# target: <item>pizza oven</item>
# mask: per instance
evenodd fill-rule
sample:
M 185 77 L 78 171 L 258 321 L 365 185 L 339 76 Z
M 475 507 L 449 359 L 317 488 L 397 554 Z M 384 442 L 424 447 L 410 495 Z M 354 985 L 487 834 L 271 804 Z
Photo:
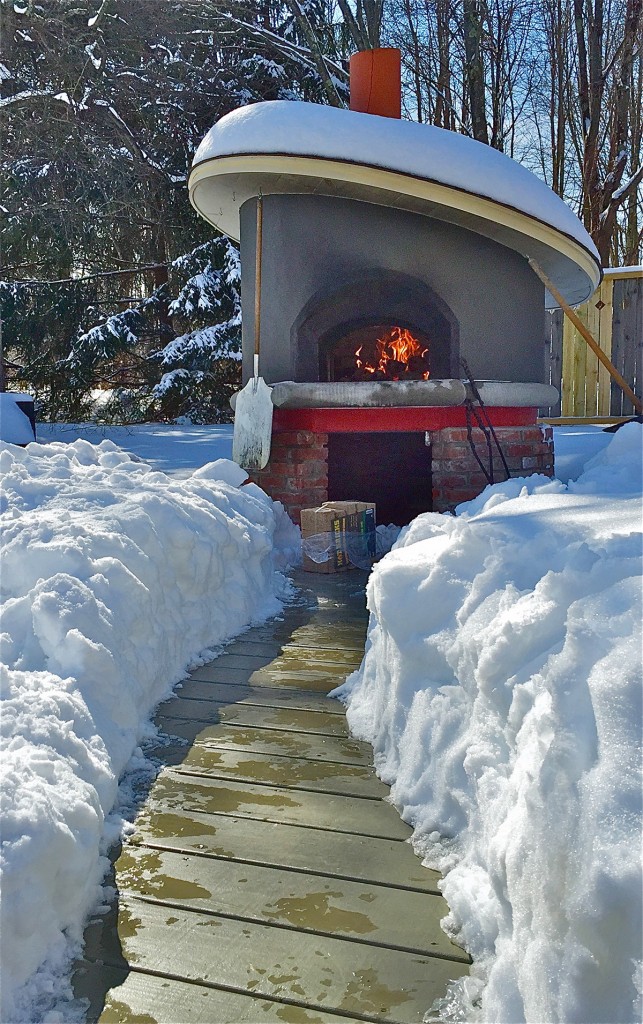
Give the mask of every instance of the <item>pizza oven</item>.
M 273 434 L 270 461 L 254 478 L 297 518 L 299 510 L 328 500 L 355 499 L 377 503 L 378 520 L 403 524 L 422 511 L 447 509 L 481 491 L 490 475 L 479 468 L 489 449 L 479 413 L 480 402 L 504 450 L 505 461 L 491 460 L 488 467 L 496 479 L 533 472 L 553 473 L 552 437 L 537 424 L 537 412 L 558 400 L 547 379 L 544 319 L 548 295 L 527 261 L 536 258 L 570 302 L 584 301 L 601 276 L 596 251 L 574 214 L 537 178 L 502 154 L 455 133 L 399 120 L 369 106 L 359 88 L 351 111 L 283 100 L 257 104 L 232 112 L 215 125 L 198 150 L 190 178 L 191 202 L 216 227 L 241 241 L 244 383 L 253 375 L 256 298 L 255 267 L 261 262 L 259 374 L 272 386 Z M 356 57 L 376 77 L 379 50 Z M 261 252 L 257 253 L 258 205 L 262 207 Z

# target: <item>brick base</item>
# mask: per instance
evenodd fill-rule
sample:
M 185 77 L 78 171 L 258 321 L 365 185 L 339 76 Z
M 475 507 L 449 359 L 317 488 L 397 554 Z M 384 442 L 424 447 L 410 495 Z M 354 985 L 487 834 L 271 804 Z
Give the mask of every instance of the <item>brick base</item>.
M 294 522 L 299 525 L 301 508 L 316 508 L 328 499 L 328 434 L 305 431 L 273 432 L 269 464 L 262 470 L 254 471 L 250 478 L 269 494 L 273 500 L 281 501 Z
M 253 472 L 250 477 L 275 500 L 281 501 L 294 522 L 299 524 L 301 508 L 316 508 L 328 499 L 328 434 L 309 431 L 278 431 L 273 434 L 270 460 L 265 469 Z M 450 427 L 430 433 L 431 446 L 433 510 L 438 512 L 451 511 L 458 504 L 476 497 L 488 483 L 472 453 L 464 427 Z M 554 467 L 553 432 L 551 427 L 530 426 L 496 427 L 495 432 L 513 478 L 538 473 L 553 477 Z M 483 465 L 488 466 L 488 450 L 483 432 L 477 426 L 471 433 Z M 494 480 L 501 483 L 506 476 L 502 462 L 494 446 Z
M 432 460 L 433 510 L 439 512 L 450 511 L 459 503 L 476 497 L 487 485 L 487 481 L 472 452 L 467 436 L 467 428 L 451 427 L 431 434 Z M 553 477 L 554 465 L 553 432 L 551 427 L 534 426 L 496 427 L 495 432 L 512 477 L 523 477 L 538 473 Z M 472 438 L 484 466 L 489 464 L 488 448 L 484 434 L 479 428 L 472 428 Z M 495 445 L 492 440 L 494 482 L 502 482 L 506 477 L 504 467 Z

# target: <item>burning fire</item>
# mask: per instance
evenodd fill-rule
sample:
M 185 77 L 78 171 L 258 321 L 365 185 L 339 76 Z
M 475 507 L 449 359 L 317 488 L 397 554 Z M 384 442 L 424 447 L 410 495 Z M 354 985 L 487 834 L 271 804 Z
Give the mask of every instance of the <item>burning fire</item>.
M 375 354 L 371 361 L 362 356 L 363 344 L 355 352 L 357 370 L 397 381 L 405 374 L 411 375 L 416 379 L 430 379 L 425 358 L 429 348 L 422 348 L 420 344 L 406 328 L 393 327 L 381 338 L 377 339 L 375 346 Z

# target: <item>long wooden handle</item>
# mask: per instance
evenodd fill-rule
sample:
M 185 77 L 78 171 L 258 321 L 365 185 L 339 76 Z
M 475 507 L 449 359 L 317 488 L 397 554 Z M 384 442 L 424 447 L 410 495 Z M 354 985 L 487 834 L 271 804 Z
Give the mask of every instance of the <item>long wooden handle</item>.
M 528 264 L 537 275 L 599 360 L 606 368 L 612 377 L 621 388 L 639 414 L 643 413 L 643 404 L 622 376 L 597 343 L 588 329 L 569 305 L 536 261 L 528 257 Z
M 257 201 L 256 244 L 255 279 L 254 335 L 254 377 L 258 379 L 259 373 L 260 336 L 261 322 L 261 285 L 262 263 L 262 242 L 263 220 L 263 198 L 260 194 Z

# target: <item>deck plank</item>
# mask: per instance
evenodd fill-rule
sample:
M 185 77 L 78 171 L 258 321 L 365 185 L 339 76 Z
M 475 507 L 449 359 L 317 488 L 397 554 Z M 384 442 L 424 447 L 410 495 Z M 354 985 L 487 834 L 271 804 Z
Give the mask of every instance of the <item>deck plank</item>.
M 253 782 L 291 789 L 303 789 L 335 794 L 384 799 L 389 791 L 379 779 L 371 767 L 360 765 L 349 765 L 328 761 L 282 757 L 272 754 L 260 753 L 195 744 L 187 750 L 183 747 L 165 748 L 162 752 L 164 762 L 183 774 L 205 775 L 214 778 Z
M 186 810 L 160 811 L 144 808 L 137 821 L 137 830 L 129 840 L 131 844 L 196 853 L 200 855 L 305 871 L 314 874 L 389 886 L 392 890 L 400 888 L 439 894 L 439 874 L 421 865 L 407 842 L 340 833 L 295 825 L 279 826 L 274 823 L 223 815 L 214 816 Z
M 169 739 L 176 738 L 195 744 L 212 745 L 218 747 L 236 748 L 271 754 L 316 760 L 330 760 L 348 764 L 372 765 L 372 756 L 368 747 L 349 737 L 312 734 L 266 728 L 249 728 L 229 723 L 212 724 L 197 720 L 183 720 L 158 716 L 157 720 L 162 730 L 162 735 Z M 162 750 L 155 751 L 162 755 Z
M 299 710 L 323 711 L 345 717 L 345 709 L 340 702 L 323 694 L 312 693 L 308 690 L 301 690 L 279 687 L 259 687 L 241 683 L 229 683 L 189 678 L 177 685 L 177 696 L 190 699 L 216 700 L 225 703 L 235 703 L 269 707 L 288 707 Z
M 407 840 L 411 834 L 411 828 L 404 823 L 390 804 L 377 800 L 284 788 L 245 782 L 237 782 L 184 774 L 173 769 L 166 769 L 159 775 L 149 793 L 147 804 L 154 809 L 163 808 L 172 811 L 183 809 L 212 814 L 229 814 L 266 821 L 281 822 L 356 834 L 392 839 Z
M 187 699 L 177 695 L 159 706 L 158 717 L 166 718 L 195 719 L 207 722 L 212 720 L 226 722 L 253 728 L 269 728 L 278 730 L 302 732 L 330 736 L 346 736 L 346 727 L 342 717 L 323 711 L 301 710 L 295 707 L 265 707 L 249 705 L 244 703 L 234 704 L 212 700 Z
M 291 664 L 293 668 L 308 667 L 312 664 L 320 667 L 331 666 L 343 668 L 347 673 L 359 667 L 363 654 L 363 649 L 320 648 L 286 643 L 277 645 L 263 644 L 257 650 L 258 644 L 237 641 L 227 647 L 213 663 L 219 662 L 233 668 L 260 668 L 262 664 L 271 663 L 278 659 L 286 664 Z
M 256 659 L 246 659 L 245 666 L 231 665 L 222 656 L 211 663 L 193 671 L 190 678 L 220 682 L 238 682 L 256 686 L 306 688 L 321 693 L 326 694 L 344 680 L 349 672 L 343 665 L 312 663 L 308 666 L 304 657 L 299 662 L 279 656 L 269 663 L 257 668 Z

